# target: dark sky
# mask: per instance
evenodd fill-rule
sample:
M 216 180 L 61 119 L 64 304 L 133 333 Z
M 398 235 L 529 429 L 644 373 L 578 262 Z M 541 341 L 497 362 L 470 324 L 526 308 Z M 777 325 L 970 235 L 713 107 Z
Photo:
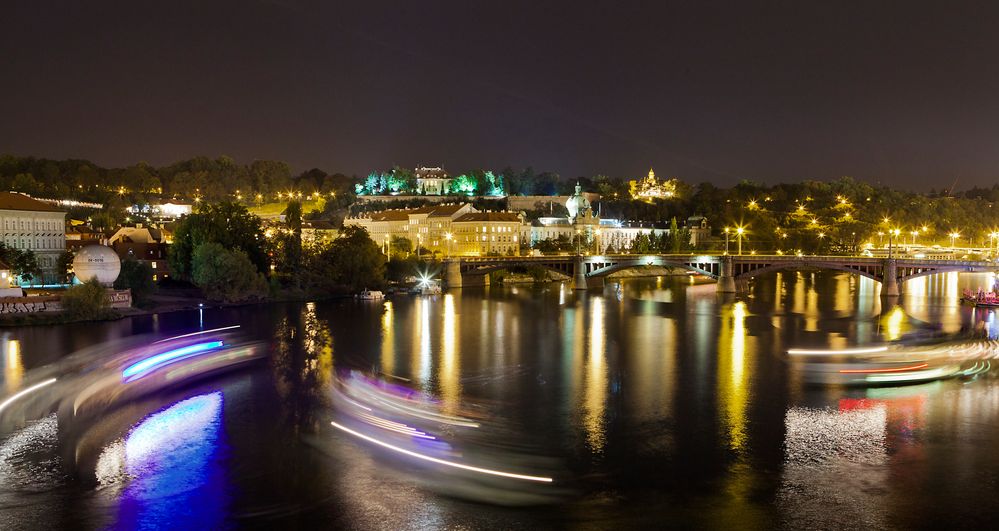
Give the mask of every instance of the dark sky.
M 528 166 L 572 176 L 600 174 L 635 177 L 654 165 L 658 174 L 728 185 L 744 178 L 767 182 L 845 176 L 915 189 L 994 184 L 999 170 L 999 3 L 940 3 L 924 9 L 911 2 L 614 2 L 408 2 L 342 4 L 307 0 L 123 2 L 8 2 L 0 16 L 0 152 L 37 156 L 89 158 L 102 165 L 122 165 L 144 160 L 157 165 L 196 155 L 229 155 L 242 162 L 262 157 L 286 160 L 297 170 L 312 168 L 360 174 L 381 167 L 443 164 L 449 171 Z

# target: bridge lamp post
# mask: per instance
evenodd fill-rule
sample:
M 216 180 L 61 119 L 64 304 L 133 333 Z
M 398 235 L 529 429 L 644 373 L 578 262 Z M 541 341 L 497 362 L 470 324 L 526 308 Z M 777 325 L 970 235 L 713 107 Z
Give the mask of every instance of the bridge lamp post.
M 916 237 L 918 236 L 919 232 L 919 231 L 914 230 L 910 232 L 910 233 L 912 237 L 912 245 L 915 245 L 916 241 Z
M 576 229 L 575 234 L 576 232 L 576 238 L 577 256 L 581 255 L 580 244 L 581 235 L 581 231 L 580 229 Z
M 446 244 L 447 256 L 450 257 L 451 247 L 451 242 L 453 238 L 453 234 L 450 232 L 446 232 L 444 236 L 447 243 Z
M 602 232 L 601 229 L 596 229 L 594 233 L 595 237 L 594 238 L 594 254 L 601 254 L 601 244 L 599 240 Z
M 996 245 L 999 240 L 999 232 L 995 232 L 990 233 L 990 254 L 994 256 L 997 252 Z
M 889 243 L 888 248 L 889 249 L 888 258 L 891 259 L 892 257 L 892 243 L 893 237 L 898 237 L 901 233 L 900 229 L 891 229 L 888 233 L 888 239 Z
M 730 229 L 727 227 L 724 228 L 725 242 L 725 255 L 729 254 L 729 239 Z
M 742 241 L 745 231 L 744 227 L 737 227 L 736 232 L 738 239 L 738 255 L 742 256 Z
M 955 247 L 955 243 L 958 238 L 960 238 L 960 233 L 956 231 L 954 231 L 949 234 L 949 235 L 951 242 L 951 248 L 954 249 Z

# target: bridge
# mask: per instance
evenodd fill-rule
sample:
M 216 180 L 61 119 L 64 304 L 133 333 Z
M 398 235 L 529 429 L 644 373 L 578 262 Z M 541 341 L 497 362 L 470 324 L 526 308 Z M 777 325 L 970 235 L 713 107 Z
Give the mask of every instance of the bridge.
M 951 272 L 985 272 L 999 270 L 999 263 L 980 261 L 858 257 L 844 256 L 726 255 L 668 254 L 620 255 L 493 257 L 453 257 L 445 260 L 444 282 L 450 288 L 488 284 L 488 274 L 494 271 L 516 267 L 539 266 L 572 277 L 574 289 L 602 288 L 607 276 L 618 271 L 652 266 L 686 270 L 718 280 L 717 291 L 733 293 L 750 278 L 775 271 L 809 269 L 844 271 L 866 277 L 882 283 L 882 296 L 898 296 L 903 282 L 923 276 Z

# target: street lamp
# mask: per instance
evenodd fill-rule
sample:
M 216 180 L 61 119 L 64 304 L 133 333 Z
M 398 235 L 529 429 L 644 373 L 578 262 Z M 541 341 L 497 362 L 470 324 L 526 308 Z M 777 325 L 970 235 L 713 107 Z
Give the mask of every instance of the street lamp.
M 743 235 L 745 231 L 744 227 L 736 227 L 736 231 L 738 238 L 738 255 L 742 256 L 742 241 Z
M 577 256 L 581 255 L 580 244 L 580 239 L 581 231 L 580 229 L 576 229 L 575 234 L 576 232 L 576 238 Z
M 888 248 L 889 249 L 888 258 L 891 259 L 892 257 L 892 241 L 893 237 L 898 237 L 901 232 L 899 228 L 895 228 L 888 231 L 888 239 L 889 243 Z
M 447 243 L 447 255 L 450 256 L 450 251 L 451 243 L 453 236 L 454 235 L 450 232 L 446 232 L 444 236 Z
M 960 233 L 956 231 L 954 231 L 949 234 L 949 235 L 951 242 L 951 249 L 953 250 L 955 247 L 955 241 L 960 237 Z
M 916 241 L 916 238 L 919 233 L 919 231 L 914 230 L 910 232 L 910 233 L 912 237 L 912 245 L 915 245 Z
M 601 231 L 600 229 L 596 229 L 594 233 L 595 234 L 594 241 L 595 250 L 594 251 L 595 254 L 600 254 L 601 250 L 601 248 L 600 250 L 601 245 L 599 241 L 599 237 L 601 236 Z
M 727 255 L 729 252 L 729 237 L 730 229 L 727 227 L 724 228 L 725 240 L 725 254 Z

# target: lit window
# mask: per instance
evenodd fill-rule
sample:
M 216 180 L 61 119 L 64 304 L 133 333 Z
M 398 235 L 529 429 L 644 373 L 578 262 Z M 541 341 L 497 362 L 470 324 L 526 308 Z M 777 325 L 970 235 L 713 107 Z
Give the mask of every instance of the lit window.
M 151 264 L 151 268 L 153 269 L 157 269 L 157 263 L 156 261 L 152 261 Z

